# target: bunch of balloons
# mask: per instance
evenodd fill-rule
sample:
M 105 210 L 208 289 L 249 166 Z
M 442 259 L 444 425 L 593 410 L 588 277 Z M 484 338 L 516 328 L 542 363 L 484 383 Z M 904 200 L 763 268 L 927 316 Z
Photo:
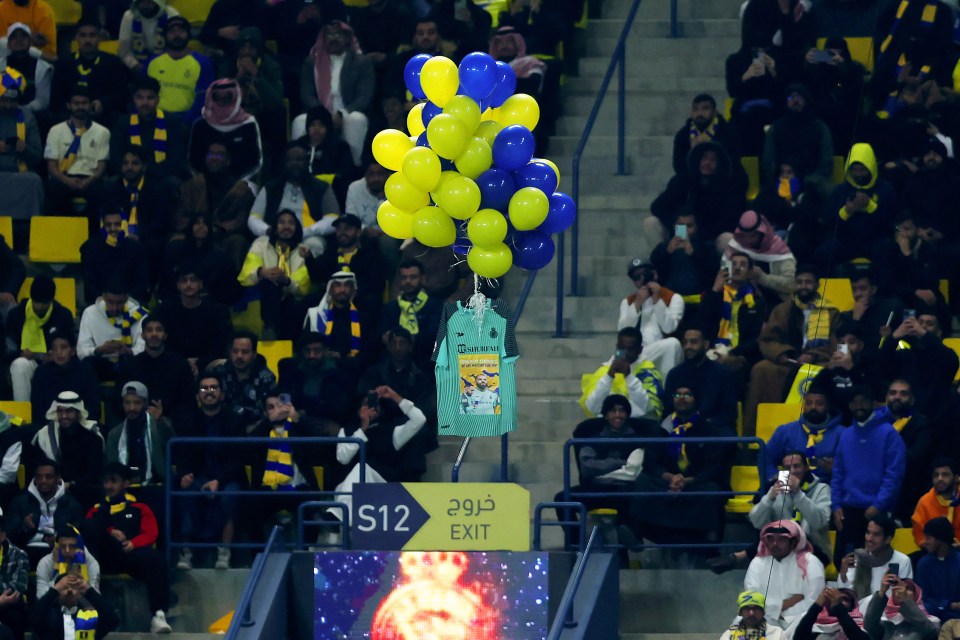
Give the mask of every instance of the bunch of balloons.
M 539 120 L 540 108 L 533 96 L 515 93 L 516 77 L 510 66 L 480 51 L 467 54 L 458 67 L 450 58 L 420 54 L 412 57 L 404 69 L 406 87 L 419 102 L 407 115 L 408 134 L 393 128 L 379 132 L 373 140 L 373 155 L 380 164 L 393 172 L 385 184 L 386 199 L 376 214 L 380 228 L 395 239 L 415 238 L 427 247 L 449 247 L 466 256 L 470 268 L 481 277 L 496 278 L 505 274 L 513 264 L 528 270 L 540 270 L 553 259 L 555 248 L 551 234 L 565 231 L 575 220 L 575 204 L 570 196 L 556 191 L 560 174 L 554 162 L 533 157 L 535 144 L 532 132 Z

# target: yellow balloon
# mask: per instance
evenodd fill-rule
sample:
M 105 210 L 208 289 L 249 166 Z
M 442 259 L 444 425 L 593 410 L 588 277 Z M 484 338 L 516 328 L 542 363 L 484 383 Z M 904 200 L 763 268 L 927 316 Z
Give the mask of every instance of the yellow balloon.
M 456 238 L 456 228 L 452 219 L 441 208 L 434 206 L 429 206 L 419 209 L 414 215 L 414 222 L 413 229 L 415 238 L 424 245 L 436 248 L 445 247 L 453 244 Z
M 539 226 L 546 218 L 549 211 L 549 199 L 542 191 L 533 187 L 525 187 L 516 191 L 509 201 L 508 210 L 510 221 L 517 230 L 532 230 Z
M 382 231 L 393 238 L 402 239 L 408 239 L 414 237 L 413 227 L 414 221 L 414 217 L 412 213 L 400 210 L 388 201 L 381 204 L 377 212 L 377 222 Z
M 509 97 L 499 108 L 496 120 L 505 126 L 514 125 L 522 125 L 533 131 L 540 119 L 540 108 L 535 98 L 526 94 L 516 94 Z
M 481 122 L 494 121 L 496 120 L 496 117 L 500 110 L 497 108 L 488 107 L 481 115 Z
M 404 154 L 415 145 L 406 134 L 396 129 L 387 129 L 377 133 L 372 142 L 372 149 L 374 157 L 382 166 L 392 171 L 400 171 Z
M 532 158 L 531 162 L 541 162 L 550 166 L 553 170 L 556 176 L 557 180 L 557 188 L 559 188 L 560 180 L 560 172 L 558 166 L 552 161 L 546 158 Z
M 470 249 L 467 258 L 468 265 L 478 276 L 489 278 L 498 278 L 507 273 L 512 265 L 513 258 L 510 249 L 503 243 L 485 247 L 475 246 Z
M 422 120 L 422 112 L 426 103 L 421 102 L 417 104 L 408 112 L 407 121 L 408 133 L 412 136 L 418 136 L 426 130 Z
M 410 184 L 424 192 L 429 192 L 435 188 L 440 179 L 441 173 L 441 165 L 437 154 L 425 147 L 414 147 L 405 154 L 401 172 L 403 176 Z
M 459 85 L 458 69 L 455 63 L 447 57 L 441 56 L 433 56 L 423 65 L 420 75 L 421 88 L 429 100 L 441 108 L 445 106 L 449 100 L 456 95 Z
M 501 124 L 494 121 L 484 121 L 479 125 L 474 136 L 482 138 L 492 147 L 497 134 L 505 127 Z
M 446 212 L 450 217 L 462 220 L 468 219 L 477 212 L 481 198 L 480 189 L 474 181 L 462 175 L 454 174 L 455 175 L 443 180 L 433 194 L 435 203 Z
M 384 189 L 387 200 L 399 209 L 407 211 L 415 211 L 428 205 L 430 201 L 428 193 L 415 187 L 404 177 L 402 173 L 395 173 L 387 179 Z
M 469 137 L 466 127 L 460 119 L 448 114 L 439 114 L 431 120 L 427 128 L 427 140 L 430 146 L 440 157 L 451 160 L 460 154 Z
M 508 225 L 505 217 L 499 212 L 493 209 L 481 209 L 469 220 L 467 232 L 468 237 L 475 246 L 482 247 L 492 246 L 503 242 L 508 230 Z
M 480 123 L 480 112 L 479 107 L 475 101 L 468 96 L 462 95 L 457 95 L 450 99 L 443 109 L 444 114 L 452 115 L 462 121 L 466 128 L 469 135 L 473 135 Z
M 460 174 L 474 180 L 481 174 L 492 166 L 492 151 L 490 145 L 482 138 L 474 137 L 467 141 L 463 151 L 455 160 L 455 165 Z

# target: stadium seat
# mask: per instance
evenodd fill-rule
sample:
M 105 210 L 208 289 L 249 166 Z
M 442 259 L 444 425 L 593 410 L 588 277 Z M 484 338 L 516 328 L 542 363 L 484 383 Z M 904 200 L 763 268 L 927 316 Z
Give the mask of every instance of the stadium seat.
M 282 359 L 293 356 L 293 345 L 291 340 L 277 340 L 275 341 L 259 341 L 257 351 L 261 355 L 266 359 L 268 368 L 278 377 L 278 362 Z
M 826 306 L 832 306 L 842 312 L 851 310 L 854 306 L 854 302 L 850 280 L 845 278 L 821 278 L 819 292 L 821 297 L 824 301 Z
M 30 223 L 29 258 L 31 262 L 41 263 L 80 264 L 80 247 L 88 239 L 88 220 L 84 217 L 38 216 L 31 218 Z
M 71 26 L 76 24 L 81 17 L 82 7 L 79 0 L 48 0 L 49 3 L 54 13 L 57 26 Z
M 2 235 L 8 247 L 12 249 L 13 247 L 13 223 L 11 217 L 4 216 L 0 216 L 0 235 Z
M 943 297 L 945 302 L 949 304 L 950 300 L 949 292 L 950 284 L 948 279 L 940 279 L 938 283 L 938 288 Z
M 119 46 L 119 40 L 101 40 L 99 46 L 99 50 L 103 52 L 115 55 L 117 54 Z M 78 52 L 78 45 L 76 40 L 72 40 L 70 45 L 72 54 Z
M 908 555 L 920 550 L 915 541 L 912 528 L 897 528 L 891 545 L 894 549 Z
M 960 357 L 960 338 L 946 338 L 943 340 L 943 344 L 952 350 Z M 956 372 L 954 380 L 960 380 L 960 369 Z
M 800 416 L 801 410 L 799 404 L 787 403 L 760 403 L 757 408 L 757 416 L 756 435 L 768 443 L 771 437 L 778 426 L 798 420 Z
M 23 423 L 29 423 L 32 419 L 32 407 L 30 402 L 4 401 L 0 401 L 0 410 L 9 415 L 17 418 Z
M 747 200 L 752 200 L 756 198 L 759 193 L 760 187 L 760 161 L 759 157 L 753 156 L 742 156 L 741 163 L 748 177 L 748 185 L 746 194 Z
M 56 301 L 71 311 L 74 316 L 77 316 L 76 291 L 76 281 L 72 278 L 54 278 L 54 282 L 56 286 L 56 292 L 55 297 Z M 28 276 L 24 281 L 17 296 L 18 301 L 23 300 L 29 297 L 29 292 L 34 278 Z
M 734 491 L 747 491 L 756 492 L 760 489 L 759 473 L 756 466 L 733 466 L 731 469 L 731 489 Z M 726 511 L 729 513 L 747 513 L 752 509 L 753 503 L 753 495 L 737 495 L 730 498 L 726 504 Z
M 873 71 L 873 39 L 870 37 L 845 37 L 852 59 L 864 65 L 869 73 Z M 817 41 L 817 47 L 823 49 L 827 38 L 819 38 Z
M 173 7 L 194 26 L 201 26 L 206 20 L 211 8 L 216 0 L 170 0 L 169 5 Z
M 845 176 L 845 156 L 833 156 L 833 171 L 831 175 L 831 180 L 834 185 L 838 185 L 844 182 Z
M 838 570 L 832 562 L 825 566 L 825 579 L 829 581 L 837 580 L 838 576 Z M 829 534 L 830 547 L 832 550 L 835 546 L 836 538 L 836 531 L 831 530 L 827 533 Z

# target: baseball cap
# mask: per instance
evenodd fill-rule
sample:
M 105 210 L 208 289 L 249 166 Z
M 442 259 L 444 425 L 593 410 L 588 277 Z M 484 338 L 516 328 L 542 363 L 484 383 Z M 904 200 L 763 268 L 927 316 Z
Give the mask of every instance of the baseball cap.
M 642 268 L 647 268 L 652 269 L 654 268 L 653 264 L 649 260 L 637 257 L 631 260 L 628 266 L 627 275 L 631 276 L 635 270 Z
M 12 34 L 19 30 L 25 31 L 28 36 L 33 34 L 30 27 L 24 23 L 20 22 L 17 22 L 10 25 L 7 30 L 6 35 L 7 38 L 11 38 Z

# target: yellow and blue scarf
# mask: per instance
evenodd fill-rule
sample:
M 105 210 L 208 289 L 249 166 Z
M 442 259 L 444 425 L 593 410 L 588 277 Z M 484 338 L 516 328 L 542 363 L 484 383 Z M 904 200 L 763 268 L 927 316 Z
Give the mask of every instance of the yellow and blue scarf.
M 113 326 L 121 331 L 120 341 L 125 345 L 132 346 L 133 342 L 132 337 L 132 326 L 146 316 L 146 312 L 141 306 L 137 306 L 131 309 L 124 309 L 123 313 L 115 317 L 107 317 L 112 322 Z
M 123 217 L 122 228 L 123 233 L 127 235 L 139 235 L 139 231 L 138 208 L 140 196 L 144 183 L 145 177 L 141 177 L 137 184 L 132 184 L 123 179 L 123 185 L 128 196 L 129 207 L 126 213 Z
M 68 562 L 61 552 L 59 546 L 56 547 L 57 555 L 57 562 L 55 570 L 54 577 L 67 574 L 73 566 L 79 566 L 81 575 L 84 581 L 89 582 L 89 572 L 86 560 L 85 547 L 82 536 L 77 529 L 71 526 L 77 537 L 78 550 L 72 562 Z
M 880 50 L 881 54 L 885 52 L 892 42 L 894 36 L 901 23 L 903 17 L 910 5 L 910 0 L 901 0 L 889 33 L 880 46 Z M 938 2 L 934 0 L 927 0 L 921 15 L 921 24 L 925 29 L 930 30 L 934 26 L 938 9 Z
M 87 67 L 82 60 L 79 52 L 74 54 L 76 68 L 80 79 L 77 81 L 76 86 L 85 88 L 89 86 L 88 76 L 91 74 L 95 67 L 99 65 L 102 60 L 98 54 L 91 66 Z
M 64 156 L 59 163 L 60 172 L 67 173 L 77 160 L 80 149 L 82 137 L 89 127 L 77 128 L 71 120 L 67 120 L 67 124 L 74 137 Z
M 805 447 L 805 453 L 808 459 L 812 458 L 814 447 L 822 441 L 825 435 L 826 428 L 822 429 L 818 431 L 811 428 L 802 421 L 801 419 L 800 424 L 803 431 L 807 436 L 807 441 Z
M 153 141 L 154 159 L 157 164 L 161 164 L 166 160 L 167 148 L 167 130 L 165 116 L 164 112 L 158 108 L 154 125 L 154 134 Z M 130 122 L 128 130 L 130 138 L 130 144 L 133 146 L 143 146 L 139 114 L 133 113 L 130 118 Z
M 719 118 L 715 116 L 707 128 L 702 131 L 699 130 L 695 124 L 691 121 L 689 132 L 689 138 L 692 146 L 693 143 L 708 142 L 714 141 L 716 137 L 719 123 Z
M 132 25 L 132 51 L 138 62 L 145 63 L 152 56 L 151 52 L 147 50 L 142 20 L 134 18 Z M 165 31 L 168 17 L 165 12 L 162 12 L 158 19 L 158 21 L 154 31 L 157 42 L 154 46 L 154 50 L 164 48 L 161 34 Z
M 399 325 L 408 330 L 411 336 L 416 336 L 419 332 L 419 327 L 417 315 L 424 307 L 428 300 L 428 296 L 426 292 L 421 289 L 413 301 L 407 301 L 401 295 L 398 299 L 398 303 L 400 310 Z
M 16 110 L 16 136 L 18 140 L 26 142 L 26 130 L 25 115 L 23 109 L 18 107 Z M 28 168 L 25 161 L 19 158 L 18 163 L 18 169 L 21 173 L 26 172 Z
M 350 304 L 350 312 L 351 346 L 349 356 L 354 357 L 359 353 L 361 346 L 361 329 L 358 311 L 353 303 Z M 325 312 L 318 314 L 318 325 L 323 325 L 322 328 L 324 335 L 328 336 L 332 335 L 334 323 L 332 317 L 328 318 Z M 319 330 L 321 326 L 317 326 Z
M 94 609 L 82 609 L 78 611 L 74 620 L 75 634 L 75 640 L 95 640 L 98 621 L 98 612 Z
M 753 286 L 746 284 L 737 289 L 729 285 L 725 285 L 723 289 L 723 299 L 721 307 L 721 317 L 716 343 L 725 344 L 732 347 L 736 347 L 738 342 L 738 333 L 733 332 L 737 325 L 737 318 L 740 306 L 744 304 L 751 309 L 756 305 Z
M 277 439 L 277 443 L 272 445 L 268 449 L 262 484 L 274 490 L 294 490 L 292 483 L 294 472 L 292 455 L 290 444 L 282 440 L 289 437 L 288 424 L 272 429 L 270 435 L 270 439 Z
M 699 418 L 699 412 L 695 413 L 688 421 L 682 422 L 675 411 L 671 416 L 671 420 L 673 427 L 672 432 L 672 436 L 680 441 L 671 445 L 671 453 L 676 458 L 678 467 L 681 472 L 685 472 L 690 464 L 686 449 L 686 445 L 682 441 L 685 436 L 687 431 L 695 425 Z

